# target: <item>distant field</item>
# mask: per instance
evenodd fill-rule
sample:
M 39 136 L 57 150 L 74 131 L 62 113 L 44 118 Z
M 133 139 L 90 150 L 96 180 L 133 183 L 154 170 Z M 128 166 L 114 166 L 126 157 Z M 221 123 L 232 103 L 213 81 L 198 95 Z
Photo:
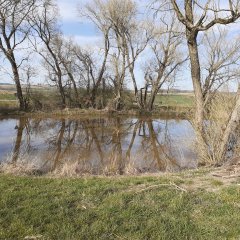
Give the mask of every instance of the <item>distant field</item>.
M 192 93 L 186 93 L 182 92 L 184 93 L 178 93 L 172 94 L 174 93 L 165 94 L 167 93 L 157 95 L 156 98 L 155 102 L 155 106 L 160 107 L 189 107 L 193 107 L 194 103 L 194 97 Z M 16 92 L 15 87 L 14 85 L 0 85 L 0 109 L 4 108 L 5 107 L 7 108 L 11 107 L 16 108 L 17 103 L 12 100 L 17 100 L 14 94 Z M 46 97 L 47 101 L 50 101 L 52 96 L 54 95 L 53 93 L 54 89 L 53 88 L 34 86 L 33 85 L 32 90 L 35 94 L 39 95 L 43 94 L 45 100 Z M 9 102 L 9 101 L 13 101 L 14 102 Z
M 12 93 L 2 93 L 0 90 L 0 100 L 16 100 L 16 98 L 14 94 Z
M 163 106 L 166 107 L 193 107 L 194 103 L 194 97 L 190 95 L 158 95 L 156 98 L 155 105 L 159 107 Z M 14 107 L 14 109 L 17 105 L 17 103 L 16 98 L 13 93 L 5 93 L 3 94 L 0 90 L 0 108 L 7 107 Z
M 18 109 L 18 102 L 14 94 L 15 93 L 14 88 L 10 89 L 11 90 L 7 89 L 6 90 L 7 86 L 3 88 L 3 86 L 0 86 L 0 111 L 5 111 L 14 110 Z M 9 87 L 11 87 L 10 85 Z
M 183 107 L 193 107 L 194 103 L 194 96 L 190 94 L 171 94 L 167 95 L 157 95 L 155 103 L 158 106 L 165 106 L 178 107 L 176 106 Z
M 10 110 L 17 110 L 19 106 L 17 98 L 15 97 L 16 91 L 16 89 L 14 85 L 0 85 L 0 111 L 4 111 L 3 112 Z M 47 101 L 51 101 L 51 97 L 53 96 L 52 92 L 53 90 L 52 88 L 37 86 L 33 86 L 31 89 L 34 94 L 36 94 L 38 98 L 40 93 L 41 97 L 45 96 L 43 97 L 47 98 L 48 96 Z M 23 84 L 23 94 L 25 91 L 26 85 L 25 87 Z

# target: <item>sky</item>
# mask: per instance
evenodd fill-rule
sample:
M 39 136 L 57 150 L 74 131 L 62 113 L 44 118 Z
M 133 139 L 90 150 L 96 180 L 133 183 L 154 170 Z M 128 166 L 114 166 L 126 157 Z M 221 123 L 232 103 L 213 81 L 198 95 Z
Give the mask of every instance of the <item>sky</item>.
M 63 32 L 66 36 L 73 37 L 77 43 L 84 47 L 97 45 L 101 39 L 101 35 L 93 24 L 88 21 L 83 19 L 79 15 L 78 9 L 84 6 L 89 0 L 57 0 L 60 13 L 61 17 L 61 28 Z M 192 83 L 189 77 L 187 71 L 184 77 L 179 78 L 174 87 L 181 89 L 192 90 Z M 135 73 L 139 86 L 143 86 L 144 82 L 144 78 L 143 73 L 139 65 L 136 69 Z M 146 6 L 149 0 L 141 0 L 139 2 L 140 6 Z M 127 84 L 130 89 L 133 89 L 133 86 L 130 80 Z M 141 56 L 144 57 L 144 55 Z
M 93 46 L 98 45 L 101 38 L 101 35 L 94 26 L 94 25 L 80 17 L 78 11 L 79 7 L 83 7 L 89 0 L 57 0 L 60 12 L 61 18 L 61 25 L 63 33 L 67 36 L 71 36 L 82 46 Z M 191 90 L 193 89 L 189 68 L 187 65 L 186 69 L 182 71 L 177 80 L 174 86 L 175 87 L 180 89 Z M 144 81 L 143 74 L 139 66 L 135 72 L 137 77 L 139 85 L 143 85 Z M 231 25 L 231 35 L 234 36 L 239 33 L 239 24 Z M 141 7 L 146 5 L 151 1 L 147 0 L 135 0 L 140 5 L 140 9 L 146 9 Z M 128 87 L 132 88 L 131 82 Z M 221 1 L 221 4 L 226 1 Z M 144 52 L 142 56 L 144 59 Z
M 85 20 L 79 16 L 78 9 L 80 7 L 84 6 L 84 4 L 88 1 L 86 0 L 57 0 L 58 4 L 61 18 L 61 25 L 63 33 L 67 36 L 74 37 L 77 42 L 81 45 L 96 44 L 96 43 L 99 39 L 102 36 L 98 32 L 95 26 L 85 19 Z
M 80 15 L 78 11 L 79 7 L 83 7 L 90 0 L 55 0 L 57 1 L 60 13 L 60 23 L 61 29 L 64 35 L 68 37 L 72 37 L 80 46 L 86 47 L 90 47 L 99 46 L 99 42 L 101 41 L 101 33 L 99 33 L 94 25 L 85 19 L 79 16 Z M 192 81 L 191 81 L 189 68 L 186 65 L 186 69 L 182 71 L 176 82 L 174 87 L 187 90 L 192 90 Z M 139 65 L 135 72 L 136 76 L 139 86 L 143 86 L 144 81 L 143 73 Z M 239 34 L 239 24 L 234 24 L 236 25 L 231 26 L 233 35 Z M 137 3 L 141 5 L 146 5 L 150 0 L 136 0 Z M 128 85 L 129 88 L 133 88 L 131 82 L 129 82 Z M 144 58 L 144 52 L 141 57 Z

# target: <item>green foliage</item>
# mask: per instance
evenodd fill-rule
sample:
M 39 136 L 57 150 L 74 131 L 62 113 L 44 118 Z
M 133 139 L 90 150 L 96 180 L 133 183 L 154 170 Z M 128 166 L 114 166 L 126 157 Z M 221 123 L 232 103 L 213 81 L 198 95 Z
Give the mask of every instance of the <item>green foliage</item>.
M 43 239 L 215 239 L 238 239 L 240 235 L 240 212 L 239 204 L 240 192 L 238 185 L 224 188 L 216 192 L 208 192 L 204 190 L 198 190 L 185 192 L 169 184 L 175 180 L 164 177 L 139 177 L 109 178 L 65 179 L 18 177 L 0 175 L 0 239 L 23 239 L 27 236 L 34 236 L 41 235 Z M 174 182 L 179 185 L 179 180 Z

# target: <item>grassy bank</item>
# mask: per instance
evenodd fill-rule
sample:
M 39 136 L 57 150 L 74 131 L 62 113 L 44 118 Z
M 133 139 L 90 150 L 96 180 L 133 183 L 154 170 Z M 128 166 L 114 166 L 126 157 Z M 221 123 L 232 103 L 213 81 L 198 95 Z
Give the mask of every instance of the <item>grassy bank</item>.
M 150 113 L 148 112 L 140 111 L 134 103 L 134 96 L 130 97 L 131 100 L 126 100 L 126 105 L 123 111 L 119 112 L 105 112 L 107 110 L 99 111 L 92 109 L 88 109 L 84 110 L 80 109 L 73 109 L 71 108 L 66 111 L 64 110 L 60 110 L 59 104 L 57 104 L 56 93 L 46 89 L 38 90 L 34 89 L 34 95 L 36 99 L 40 99 L 44 102 L 42 111 L 30 111 L 32 115 L 39 115 L 48 117 L 50 113 L 50 115 L 66 116 L 71 115 L 85 115 L 83 114 L 100 115 L 112 114 L 119 115 L 145 115 Z M 150 115 L 157 116 L 182 117 L 186 117 L 189 113 L 193 107 L 194 101 L 194 97 L 189 94 L 170 94 L 166 95 L 157 95 L 154 109 Z M 24 113 L 18 111 L 18 102 L 12 91 L 4 91 L 0 89 L 0 115 L 19 115 Z
M 45 111 L 39 111 L 23 113 L 23 112 L 19 113 L 18 114 L 17 111 L 15 115 L 19 115 L 23 114 L 27 117 L 52 117 L 50 118 L 58 117 L 56 118 L 63 117 L 72 117 L 70 118 L 79 117 L 104 117 L 125 116 L 137 116 L 139 117 L 144 116 L 158 117 L 165 118 L 181 118 L 185 119 L 185 118 L 190 116 L 191 112 L 191 108 L 180 108 L 164 107 L 160 107 L 151 112 L 140 111 L 137 109 L 126 110 L 118 111 L 114 111 L 106 109 L 99 110 L 95 109 L 89 109 L 67 108 L 63 110 Z
M 211 177 L 203 177 L 208 175 L 204 172 L 195 172 L 176 175 L 171 175 L 136 177 L 97 178 L 72 179 L 17 177 L 4 175 L 0 175 L 0 239 L 104 239 L 226 239 L 239 239 L 240 235 L 240 194 L 239 179 L 229 184 Z

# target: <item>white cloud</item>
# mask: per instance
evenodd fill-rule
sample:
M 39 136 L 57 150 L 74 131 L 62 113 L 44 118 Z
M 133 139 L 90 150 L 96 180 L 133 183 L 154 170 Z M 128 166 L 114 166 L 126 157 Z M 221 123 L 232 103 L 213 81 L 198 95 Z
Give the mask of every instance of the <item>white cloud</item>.
M 101 40 L 102 40 L 101 36 L 74 36 L 75 41 L 80 45 L 82 46 L 91 45 L 89 46 L 99 45 L 101 44 Z
M 59 8 L 62 21 L 72 22 L 73 20 L 74 22 L 78 21 L 78 13 L 77 9 L 78 1 L 74 0 L 58 0 L 58 6 Z

